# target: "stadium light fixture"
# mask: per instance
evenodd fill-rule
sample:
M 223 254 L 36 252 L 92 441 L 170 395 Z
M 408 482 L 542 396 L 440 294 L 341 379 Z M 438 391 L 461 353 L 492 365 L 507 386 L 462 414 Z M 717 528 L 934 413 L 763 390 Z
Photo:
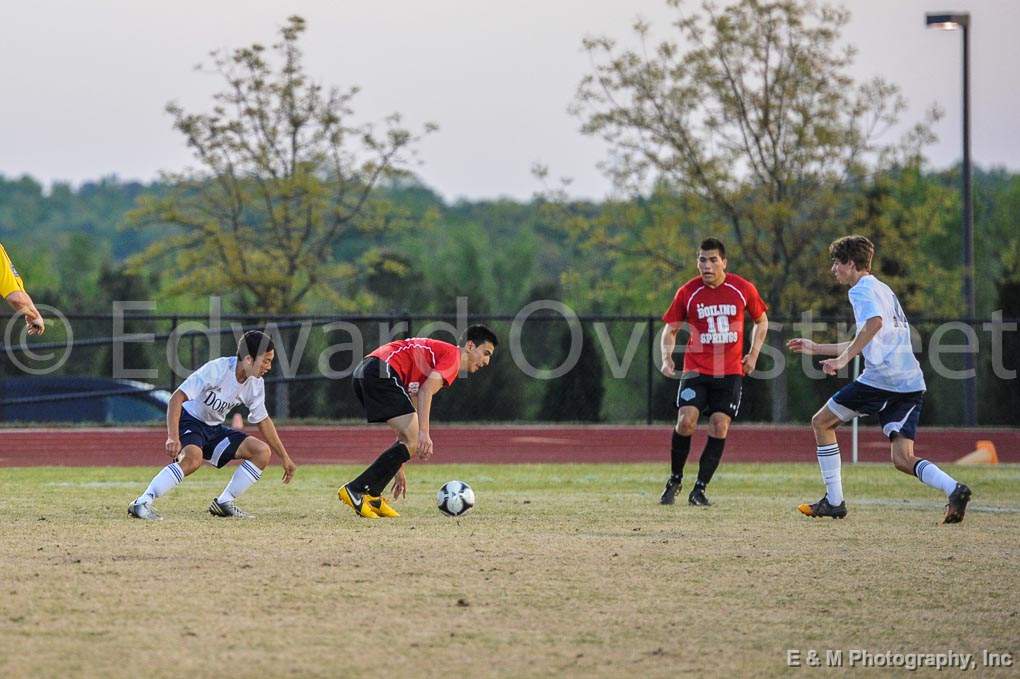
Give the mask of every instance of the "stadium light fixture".
M 962 30 L 963 52 L 962 56 L 963 66 L 963 152 L 962 175 L 963 213 L 963 248 L 964 270 L 963 293 L 968 323 L 976 322 L 976 304 L 974 282 L 973 211 L 970 148 L 969 44 L 970 14 L 965 12 L 939 12 L 926 14 L 926 27 L 942 30 Z M 965 378 L 964 389 L 964 418 L 966 426 L 976 425 L 976 375 Z M 969 351 L 963 354 L 965 370 L 973 374 L 975 370 L 975 355 Z

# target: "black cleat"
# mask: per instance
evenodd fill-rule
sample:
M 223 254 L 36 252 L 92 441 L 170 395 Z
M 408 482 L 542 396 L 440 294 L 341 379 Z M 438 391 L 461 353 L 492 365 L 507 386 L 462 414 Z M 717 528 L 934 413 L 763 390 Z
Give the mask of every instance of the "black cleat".
M 688 498 L 689 504 L 693 506 L 711 506 L 711 504 L 704 492 L 704 487 L 699 485 L 695 485 Z
M 675 501 L 675 496 L 680 489 L 682 480 L 680 477 L 672 476 L 667 481 L 665 488 L 660 498 L 660 504 L 665 505 L 673 505 Z
M 830 517 L 834 519 L 842 519 L 846 517 L 847 511 L 845 500 L 836 506 L 831 505 L 825 496 L 815 504 L 802 504 L 798 506 L 798 510 L 807 517 Z
M 950 524 L 962 522 L 967 505 L 971 499 L 972 492 L 967 485 L 957 483 L 955 489 L 948 497 L 948 502 L 946 506 L 945 518 L 943 523 Z

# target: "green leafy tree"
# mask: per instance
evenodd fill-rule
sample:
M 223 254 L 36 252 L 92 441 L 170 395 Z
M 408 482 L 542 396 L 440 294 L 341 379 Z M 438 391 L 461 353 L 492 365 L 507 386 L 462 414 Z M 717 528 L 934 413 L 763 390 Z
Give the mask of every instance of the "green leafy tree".
M 641 45 L 636 49 L 621 49 L 608 37 L 590 37 L 583 42 L 593 62 L 593 70 L 579 85 L 572 110 L 583 120 L 583 133 L 600 137 L 610 145 L 610 157 L 602 167 L 620 189 L 633 194 L 646 190 L 651 180 L 665 184 L 708 216 L 694 223 L 732 243 L 734 263 L 757 284 L 777 316 L 790 316 L 811 306 L 824 278 L 824 249 L 830 239 L 844 228 L 839 218 L 845 214 L 847 190 L 875 172 L 919 157 L 921 147 L 932 138 L 928 124 L 920 123 L 895 144 L 880 144 L 879 134 L 897 121 L 906 104 L 895 85 L 878 78 L 858 84 L 849 73 L 855 49 L 840 44 L 840 33 L 850 17 L 846 9 L 799 0 L 739 0 L 720 9 L 706 1 L 699 12 L 682 13 L 673 25 L 679 36 L 651 45 L 651 27 L 640 21 L 633 26 Z M 670 243 L 653 241 L 655 234 L 643 229 L 621 235 L 617 247 L 632 247 L 636 241 L 654 252 L 666 252 Z M 775 380 L 773 418 L 786 417 L 784 380 Z M 679 10 L 686 2 L 667 0 Z M 682 279 L 688 266 L 675 272 Z
M 165 236 L 132 260 L 136 267 L 170 259 L 170 293 L 233 295 L 230 301 L 243 313 L 280 313 L 300 311 L 313 290 L 337 308 L 351 308 L 360 262 L 337 257 L 345 241 L 393 229 L 400 220 L 375 190 L 384 179 L 406 173 L 418 136 L 404 128 L 397 113 L 385 119 L 381 126 L 355 123 L 352 105 L 359 88 L 326 90 L 305 74 L 299 40 L 306 27 L 303 19 L 293 15 L 280 30 L 281 39 L 269 49 L 260 44 L 211 54 L 215 70 L 227 86 L 215 95 L 211 113 L 188 113 L 176 102 L 166 108 L 194 155 L 199 167 L 163 177 L 169 188 L 164 196 L 144 199 L 130 217 L 131 224 L 163 229 Z M 435 129 L 429 123 L 422 135 Z

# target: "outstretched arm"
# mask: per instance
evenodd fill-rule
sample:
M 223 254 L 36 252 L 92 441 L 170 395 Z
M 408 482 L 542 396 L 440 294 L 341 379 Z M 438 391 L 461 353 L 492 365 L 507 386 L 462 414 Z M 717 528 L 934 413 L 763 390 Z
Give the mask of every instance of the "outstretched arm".
M 838 356 L 850 346 L 851 342 L 827 344 L 817 343 L 809 339 L 803 338 L 795 338 L 788 341 L 787 347 L 792 351 L 809 355 Z
M 273 422 L 269 416 L 257 423 L 258 430 L 270 447 L 273 452 L 280 458 L 284 471 L 282 481 L 286 484 L 290 482 L 296 470 L 296 466 L 288 454 L 280 438 Z
M 862 329 L 842 352 L 835 358 L 825 360 L 821 362 L 822 369 L 826 374 L 835 375 L 855 357 L 861 353 L 863 349 L 875 336 L 881 330 L 883 323 L 881 316 L 875 316 L 868 319 Z

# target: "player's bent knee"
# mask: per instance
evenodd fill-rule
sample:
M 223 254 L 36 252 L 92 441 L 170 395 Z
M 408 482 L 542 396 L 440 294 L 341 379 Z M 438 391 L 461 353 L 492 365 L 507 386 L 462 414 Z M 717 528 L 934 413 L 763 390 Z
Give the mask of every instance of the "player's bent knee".
M 201 449 L 195 446 L 189 446 L 184 449 L 184 456 L 178 464 L 186 477 L 198 469 L 203 464 L 203 458 Z
M 263 469 L 268 465 L 271 455 L 271 450 L 267 443 L 252 437 L 248 437 L 242 444 L 241 455 L 238 456 L 249 460 L 258 466 Z
M 821 409 L 812 418 L 811 422 L 813 429 L 817 432 L 835 429 L 839 422 L 833 422 L 833 415 L 826 409 Z
M 697 420 L 689 420 L 685 418 L 680 420 L 675 428 L 676 431 L 682 436 L 692 436 L 696 430 Z
M 917 459 L 912 453 L 904 451 L 899 451 L 894 449 L 891 454 L 892 461 L 894 465 L 898 470 L 907 474 L 913 474 Z

